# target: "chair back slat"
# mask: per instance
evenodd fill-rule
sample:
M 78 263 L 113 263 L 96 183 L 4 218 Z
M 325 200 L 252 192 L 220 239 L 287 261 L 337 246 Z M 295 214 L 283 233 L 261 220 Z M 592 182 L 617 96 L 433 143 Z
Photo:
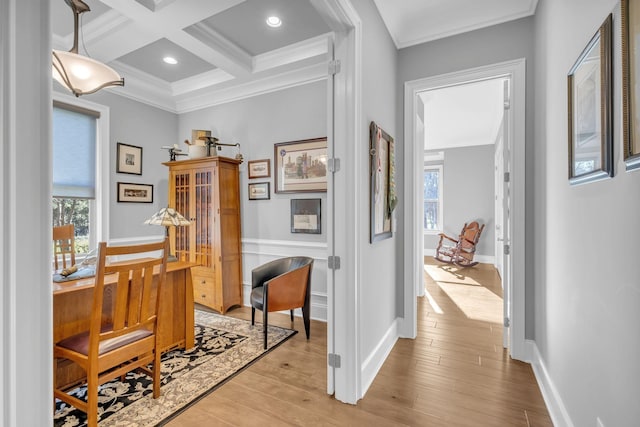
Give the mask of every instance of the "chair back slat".
M 154 269 L 158 272 L 166 267 L 166 259 L 168 252 L 168 246 L 165 251 L 165 241 L 160 243 L 129 246 L 116 246 L 108 247 L 105 243 L 100 243 L 97 264 L 97 272 L 102 267 L 105 274 L 117 274 L 117 280 L 107 299 L 105 295 L 104 277 L 96 277 L 96 286 L 94 290 L 94 310 L 106 311 L 104 318 L 109 319 L 109 331 L 101 333 L 98 342 L 113 338 L 138 329 L 148 328 L 154 323 L 159 307 L 158 302 L 161 288 L 164 284 L 164 272 L 158 275 L 157 289 L 153 290 L 154 276 Z M 135 255 L 143 257 L 108 264 L 108 258 L 123 255 L 130 256 Z M 148 257 L 153 253 L 161 250 L 162 257 Z M 97 329 L 106 327 L 102 320 L 100 325 L 91 325 Z
M 53 231 L 52 235 L 53 239 L 54 255 L 54 266 L 55 270 L 64 269 L 73 266 L 75 263 L 75 231 L 73 223 L 66 225 L 53 227 Z

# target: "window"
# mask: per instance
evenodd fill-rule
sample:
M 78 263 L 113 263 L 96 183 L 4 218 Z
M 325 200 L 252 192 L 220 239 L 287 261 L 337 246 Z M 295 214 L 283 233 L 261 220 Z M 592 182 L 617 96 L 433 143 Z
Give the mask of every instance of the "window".
M 424 210 L 423 225 L 425 232 L 442 232 L 442 175 L 442 165 L 430 165 L 424 167 Z
M 54 101 L 52 118 L 53 138 L 53 168 L 52 209 L 53 226 L 73 224 L 75 229 L 75 245 L 77 253 L 86 253 L 97 247 L 97 243 L 106 235 L 104 225 L 99 226 L 106 218 L 106 207 L 101 205 L 102 195 L 107 190 L 108 174 L 105 181 L 101 174 L 108 170 L 98 161 L 106 155 L 101 141 L 108 141 L 105 131 L 109 109 L 83 101 L 64 98 L 64 102 L 60 100 L 61 96 L 54 94 Z

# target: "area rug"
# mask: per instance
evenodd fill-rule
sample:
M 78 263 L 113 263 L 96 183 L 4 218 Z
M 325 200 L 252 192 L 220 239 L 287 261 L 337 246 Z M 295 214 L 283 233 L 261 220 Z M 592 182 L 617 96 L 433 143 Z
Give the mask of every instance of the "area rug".
M 188 351 L 180 350 L 171 351 L 162 356 L 161 381 L 161 396 L 153 400 L 150 380 L 146 375 L 133 372 L 127 375 L 124 382 L 114 380 L 101 386 L 99 392 L 99 423 L 101 427 L 115 426 L 122 427 L 141 427 L 161 425 L 221 385 L 243 369 L 294 335 L 296 331 L 269 325 L 268 341 L 269 349 L 263 350 L 263 333 L 262 324 L 252 325 L 247 321 L 196 310 L 195 315 L 195 334 L 196 346 Z M 54 421 L 54 427 L 65 427 L 86 426 L 86 417 L 84 413 L 65 403 L 57 400 Z M 86 387 L 79 387 L 71 392 L 78 397 L 86 400 Z

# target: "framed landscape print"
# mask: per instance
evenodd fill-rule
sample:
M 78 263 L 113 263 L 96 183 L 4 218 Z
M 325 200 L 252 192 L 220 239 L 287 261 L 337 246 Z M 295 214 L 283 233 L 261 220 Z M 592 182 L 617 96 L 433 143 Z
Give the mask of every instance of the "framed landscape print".
M 397 203 L 397 199 L 395 195 L 394 172 L 394 139 L 372 121 L 370 127 L 370 142 L 369 146 L 370 162 L 370 243 L 392 237 L 392 213 Z
M 153 203 L 153 185 L 149 184 L 141 184 L 118 182 L 117 185 L 117 201 L 120 202 L 147 203 Z
M 248 179 L 261 178 L 267 178 L 271 176 L 270 169 L 270 159 L 264 159 L 258 160 L 248 161 Z
M 296 233 L 321 234 L 321 199 L 291 199 L 291 233 Z
M 314 192 L 327 192 L 327 137 L 274 144 L 275 182 L 275 193 Z
M 580 184 L 613 176 L 612 79 L 612 61 L 611 56 L 612 34 L 612 15 L 610 14 L 582 52 L 568 74 L 568 118 L 569 180 L 570 184 Z
M 142 147 L 139 147 L 122 143 L 117 143 L 117 173 L 124 173 L 129 174 L 142 175 Z
M 270 182 L 262 182 L 260 183 L 249 183 L 248 188 L 249 200 L 266 200 L 270 199 Z
M 640 63 L 640 0 L 621 0 L 621 9 L 622 51 L 622 64 L 623 72 L 622 76 L 623 120 L 623 152 L 626 170 L 640 169 Z

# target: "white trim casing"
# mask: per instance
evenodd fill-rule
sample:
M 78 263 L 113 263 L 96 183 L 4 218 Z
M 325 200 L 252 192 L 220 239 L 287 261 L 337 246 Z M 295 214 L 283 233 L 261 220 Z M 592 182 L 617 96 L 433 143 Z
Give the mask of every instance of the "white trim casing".
M 0 127 L 0 145 L 3 151 L 0 162 L 0 425 L 9 427 L 24 426 L 51 426 L 53 421 L 52 360 L 53 355 L 52 328 L 52 288 L 43 285 L 50 283 L 52 252 L 50 200 L 51 192 L 51 39 L 50 2 L 37 2 L 8 0 L 0 2 Z
M 553 424 L 556 426 L 575 427 L 557 389 L 554 384 L 543 360 L 535 341 L 527 340 L 526 342 L 527 352 L 529 356 L 528 360 L 531 364 L 535 376 Z
M 417 111 L 416 99 L 419 92 L 446 86 L 504 76 L 509 76 L 512 80 L 513 86 L 511 116 L 510 140 L 512 146 L 510 163 L 511 167 L 512 187 L 510 227 L 511 233 L 511 257 L 510 282 L 512 287 L 511 300 L 510 353 L 513 358 L 523 361 L 526 357 L 525 350 L 525 264 L 524 260 L 525 232 L 525 92 L 525 58 L 516 60 L 405 82 L 404 98 L 405 106 L 405 121 L 404 125 L 405 143 L 405 194 L 409 195 L 405 200 L 405 278 L 406 276 L 404 307 L 405 316 L 400 325 L 400 336 L 412 338 L 417 334 L 416 298 L 420 289 L 424 287 L 423 278 L 423 234 L 416 231 L 422 229 L 422 209 L 419 194 L 419 173 L 423 166 L 423 142 L 416 137 L 415 115 Z

